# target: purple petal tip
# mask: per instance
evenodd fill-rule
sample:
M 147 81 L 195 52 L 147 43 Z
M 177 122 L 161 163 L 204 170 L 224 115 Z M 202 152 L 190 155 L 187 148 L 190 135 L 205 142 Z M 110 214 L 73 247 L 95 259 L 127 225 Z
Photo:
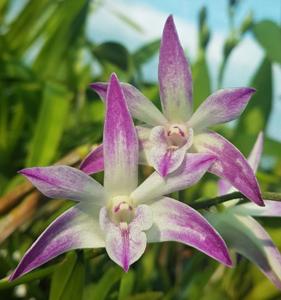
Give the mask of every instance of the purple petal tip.
M 26 169 L 22 169 L 18 171 L 17 172 L 17 173 L 25 176 L 30 176 L 32 172 L 29 172 L 32 170 L 29 168 L 24 168 Z

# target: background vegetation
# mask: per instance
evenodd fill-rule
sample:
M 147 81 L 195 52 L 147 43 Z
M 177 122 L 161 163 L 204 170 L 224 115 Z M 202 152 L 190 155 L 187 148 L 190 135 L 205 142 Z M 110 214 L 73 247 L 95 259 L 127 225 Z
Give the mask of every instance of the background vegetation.
M 261 273 L 257 268 L 242 257 L 238 257 L 238 266 L 234 269 L 227 269 L 195 250 L 175 243 L 149 245 L 144 255 L 126 274 L 108 258 L 104 250 L 71 252 L 56 259 L 11 284 L 4 277 L 15 267 L 25 251 L 48 224 L 72 203 L 66 201 L 45 199 L 17 174 L 18 170 L 26 166 L 49 165 L 59 161 L 76 167 L 92 146 L 101 142 L 104 107 L 97 95 L 87 87 L 93 81 L 106 81 L 112 71 L 116 72 L 121 80 L 132 83 L 143 91 L 145 95 L 159 105 L 158 87 L 156 83 L 144 81 L 143 66 L 158 54 L 159 40 L 153 40 L 133 52 L 120 43 L 109 41 L 99 44 L 90 41 L 85 32 L 85 26 L 89 18 L 95 18 L 95 13 L 104 2 L 84 0 L 36 0 L 22 1 L 16 13 L 12 13 L 14 1 L 2 0 L 0 5 L 0 244 L 0 283 L 0 298 L 4 300 L 15 299 L 48 299 L 52 300 L 73 299 L 151 300 L 162 299 L 280 299 L 281 294 Z M 221 87 L 228 60 L 237 46 L 243 39 L 246 32 L 251 32 L 265 52 L 264 59 L 247 85 L 255 87 L 258 91 L 237 123 L 232 126 L 222 126 L 215 128 L 236 145 L 247 155 L 259 131 L 265 130 L 272 110 L 273 87 L 272 64 L 281 63 L 281 30 L 279 25 L 267 20 L 256 22 L 249 14 L 240 25 L 231 28 L 224 45 L 224 57 L 217 82 Z M 206 56 L 209 41 L 212 37 L 212 28 L 208 27 L 207 10 L 203 7 L 198 18 L 198 29 L 199 41 L 196 59 L 192 63 L 196 107 L 211 91 L 211 81 Z M 263 190 L 281 192 L 281 144 L 266 136 L 263 160 L 257 176 Z M 200 183 L 181 194 L 181 200 L 189 203 L 201 197 L 212 197 L 216 195 L 216 178 L 208 174 Z M 281 220 L 269 218 L 261 221 L 278 245 L 281 249 Z M 229 1 L 229 18 L 235 18 L 236 1 Z M 133 21 L 122 15 L 116 15 L 129 26 L 138 30 Z M 152 171 L 147 168 L 142 170 L 146 174 Z M 102 175 L 94 176 L 101 181 Z

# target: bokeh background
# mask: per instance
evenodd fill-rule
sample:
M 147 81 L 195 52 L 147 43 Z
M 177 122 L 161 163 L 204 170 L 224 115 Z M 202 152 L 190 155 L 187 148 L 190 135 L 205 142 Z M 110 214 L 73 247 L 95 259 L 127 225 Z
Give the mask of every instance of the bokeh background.
M 88 88 L 90 82 L 108 80 L 110 73 L 116 72 L 121 80 L 134 84 L 149 98 L 159 106 L 159 94 L 157 82 L 157 72 L 159 41 L 165 21 L 169 14 L 174 15 L 180 38 L 192 65 L 195 103 L 196 107 L 213 91 L 219 88 L 239 86 L 254 86 L 258 91 L 239 120 L 215 128 L 232 142 L 247 156 L 260 130 L 265 132 L 264 154 L 257 176 L 263 190 L 281 192 L 281 0 L 216 0 L 178 0 L 174 1 L 162 0 L 105 0 L 0 0 L 0 277 L 0 299 L 75 299 L 133 299 L 137 300 L 148 299 L 281 299 L 281 294 L 261 273 L 257 268 L 242 257 L 238 257 L 238 266 L 234 269 L 226 269 L 197 251 L 175 243 L 149 245 L 145 254 L 126 275 L 107 256 L 104 251 L 76 251 L 60 257 L 13 283 L 8 283 L 5 277 L 15 267 L 25 251 L 48 224 L 73 203 L 66 201 L 45 199 L 18 175 L 17 171 L 23 167 L 53 164 L 57 162 L 76 166 L 92 147 L 101 142 L 104 110 L 104 106 L 96 94 Z M 217 179 L 209 174 L 197 185 L 181 193 L 181 200 L 190 203 L 199 198 L 217 196 Z M 281 218 L 260 220 L 265 227 L 281 250 Z M 145 167 L 142 171 L 143 176 L 152 171 Z M 102 181 L 102 173 L 94 176 Z

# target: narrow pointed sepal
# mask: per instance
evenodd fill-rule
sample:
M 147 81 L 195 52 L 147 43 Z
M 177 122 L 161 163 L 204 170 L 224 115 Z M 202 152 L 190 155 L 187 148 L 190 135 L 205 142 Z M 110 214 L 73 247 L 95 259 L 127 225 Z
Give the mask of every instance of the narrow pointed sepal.
M 261 206 L 264 205 L 261 195 L 260 188 L 254 173 L 251 167 L 241 152 L 232 144 L 220 135 L 214 132 L 209 131 L 194 136 L 193 146 L 199 153 L 209 153 L 214 155 L 218 158 L 208 171 L 228 181 L 231 185 L 242 193 L 252 201 Z
M 204 217 L 195 210 L 185 204 L 170 198 L 165 197 L 151 205 L 153 213 L 153 226 L 147 233 L 148 242 L 177 241 L 193 247 L 206 254 L 227 266 L 232 266 L 232 262 L 228 252 L 227 246 L 219 234 L 208 222 Z
M 134 118 L 145 123 L 153 126 L 162 125 L 166 124 L 168 121 L 164 116 L 152 102 L 141 93 L 138 89 L 131 85 L 126 83 L 120 83 L 130 112 Z M 91 84 L 91 88 L 98 93 L 102 100 L 105 100 L 108 87 L 107 83 L 98 82 Z
M 160 51 L 158 74 L 160 90 L 160 98 L 164 114 L 169 121 L 178 122 L 183 122 L 188 120 L 192 113 L 192 78 L 189 64 L 185 56 L 184 51 L 180 43 L 174 22 L 173 17 L 169 16 L 165 24 L 162 37 Z
M 97 248 L 104 247 L 105 245 L 103 234 L 99 226 L 99 221 L 98 217 L 99 211 L 96 206 L 91 206 L 83 204 L 78 204 L 78 205 L 69 209 L 50 224 L 47 228 L 38 238 L 25 254 L 15 270 L 11 275 L 9 279 L 11 281 L 21 276 L 42 265 L 61 254 L 74 249 L 93 248 Z
M 103 147 L 103 146 L 104 145 L 100 145 L 97 147 L 89 153 L 81 163 L 79 169 L 80 167 L 80 170 L 89 175 L 99 172 L 103 171 L 104 169 Z
M 255 89 L 246 87 L 242 88 L 223 89 L 218 91 L 211 95 L 203 102 L 192 116 L 188 123 L 193 128 L 198 131 L 206 128 L 213 125 L 228 122 L 235 119 L 239 117 L 244 110 L 248 102 L 255 91 Z
M 263 147 L 263 134 L 264 133 L 260 132 L 253 147 L 247 160 L 255 174 L 256 172 L 261 158 Z M 236 190 L 230 183 L 230 182 L 224 179 L 219 179 L 218 184 L 218 191 L 219 195 L 223 195 L 232 192 Z
M 111 77 L 107 93 L 105 122 L 104 127 L 104 138 L 103 142 L 104 156 L 104 184 L 105 188 L 110 195 L 112 193 L 121 195 L 128 194 L 137 187 L 138 177 L 138 140 L 136 131 L 126 103 L 124 94 L 120 86 L 117 76 L 114 73 Z
M 137 203 L 146 202 L 153 200 L 155 201 L 164 195 L 167 195 L 175 191 L 182 190 L 189 187 L 198 182 L 207 171 L 214 162 L 215 162 L 216 158 L 214 155 L 209 154 L 187 153 L 181 166 L 174 172 L 170 174 L 164 178 L 156 172 L 150 175 L 142 184 L 138 186 L 136 190 L 132 192 L 130 197 Z
M 263 149 L 264 138 L 263 133 L 264 132 L 260 132 L 253 147 L 249 156 L 248 157 L 248 161 L 250 165 L 254 172 L 255 174 L 257 170 L 260 162 Z
M 248 215 L 258 217 L 281 217 L 281 202 L 279 201 L 265 200 L 264 201 L 265 206 L 258 206 L 253 203 L 246 203 L 237 205 L 231 208 L 231 211 L 237 214 Z
M 77 201 L 94 201 L 98 204 L 102 203 L 104 199 L 104 189 L 101 184 L 96 181 L 92 178 L 83 172 L 75 168 L 67 166 L 59 165 L 48 167 L 41 167 L 27 168 L 18 172 L 23 175 L 41 192 L 48 197 L 52 198 L 56 198 L 69 199 Z

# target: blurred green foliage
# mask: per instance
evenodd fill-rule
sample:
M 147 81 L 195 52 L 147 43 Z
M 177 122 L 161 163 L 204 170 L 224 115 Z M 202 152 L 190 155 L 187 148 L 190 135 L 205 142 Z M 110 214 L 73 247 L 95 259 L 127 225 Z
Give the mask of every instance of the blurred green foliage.
M 116 72 L 121 80 L 132 83 L 142 90 L 153 101 L 159 102 L 157 83 L 146 81 L 143 75 L 143 66 L 153 58 L 159 49 L 159 40 L 153 40 L 132 52 L 120 43 L 110 41 L 95 43 L 86 36 L 85 27 L 88 18 L 95 18 L 95 12 L 104 2 L 84 0 L 35 0 L 23 1 L 19 12 L 14 18 L 9 17 L 14 1 L 2 0 L 0 6 L 0 196 L 22 180 L 14 174 L 21 168 L 27 166 L 52 164 L 79 145 L 101 143 L 104 107 L 95 93 L 88 88 L 88 84 L 94 81 L 106 81 L 112 71 Z M 104 252 L 83 251 L 71 252 L 56 259 L 39 269 L 12 283 L 8 283 L 5 279 L 0 281 L 0 299 L 37 299 L 64 300 L 116 299 L 120 300 L 195 299 L 222 300 L 229 299 L 280 299 L 281 295 L 256 267 L 240 257 L 236 269 L 226 269 L 197 251 L 174 243 L 167 243 L 162 245 L 149 245 L 145 255 L 126 273 L 109 260 Z M 237 1 L 230 1 L 229 11 L 230 27 L 224 46 L 224 56 L 220 68 L 218 87 L 222 86 L 226 66 L 230 57 L 247 32 L 251 32 L 264 51 L 264 60 L 253 75 L 250 83 L 244 83 L 256 88 L 257 92 L 239 121 L 232 126 L 221 126 L 216 129 L 230 139 L 247 155 L 259 131 L 266 129 L 272 109 L 273 86 L 272 73 L 272 63 L 281 63 L 280 26 L 270 21 L 255 22 L 251 12 L 237 27 L 233 27 Z M 54 217 L 70 205 L 61 201 L 59 205 L 50 200 L 36 211 L 32 218 L 24 221 L 19 230 L 15 230 L 0 244 L 0 277 L 5 277 L 16 265 L 19 259 L 38 235 Z M 196 58 L 192 63 L 195 104 L 196 108 L 212 91 L 211 82 L 207 58 L 208 44 L 212 36 L 207 10 L 203 7 L 198 18 L 198 50 Z M 263 190 L 280 191 L 281 161 L 281 144 L 267 137 L 265 141 L 264 162 L 257 174 Z M 181 200 L 189 202 L 200 197 L 211 197 L 216 195 L 216 178 L 208 174 L 200 183 L 188 190 L 180 193 Z M 263 223 L 281 248 L 280 221 L 268 219 Z M 132 19 L 115 11 L 110 12 L 138 33 L 142 30 Z M 0 220 L 0 233 L 4 231 L 5 223 L 10 216 L 10 211 L 2 213 Z

